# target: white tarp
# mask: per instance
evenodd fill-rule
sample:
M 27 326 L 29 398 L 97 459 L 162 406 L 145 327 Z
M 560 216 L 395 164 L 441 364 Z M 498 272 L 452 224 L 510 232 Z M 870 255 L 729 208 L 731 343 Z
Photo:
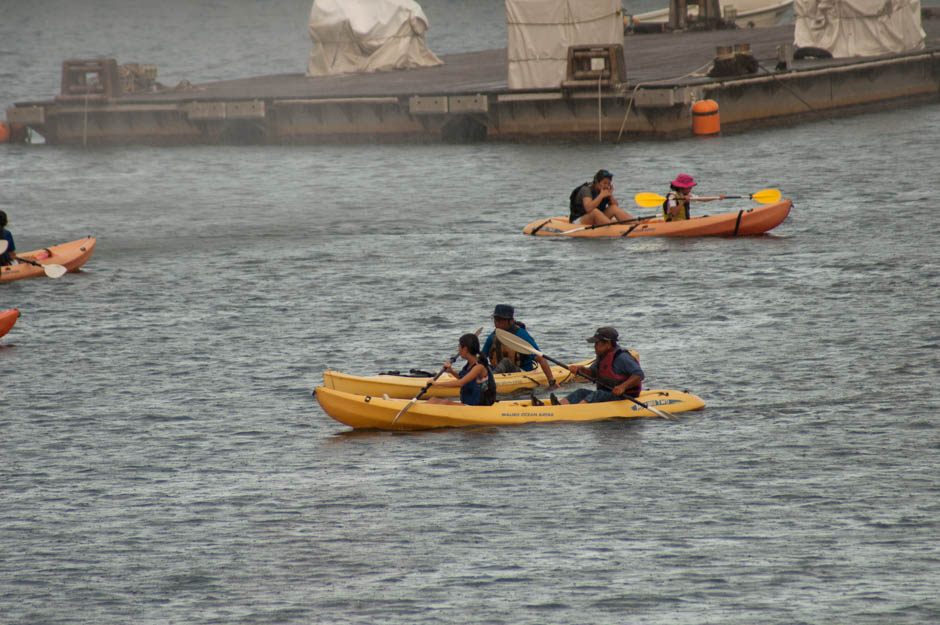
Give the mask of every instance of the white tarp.
M 508 85 L 510 89 L 557 88 L 566 77 L 568 47 L 572 45 L 597 45 L 623 44 L 623 21 L 621 0 L 505 0 L 507 16 L 508 44 Z
M 307 76 L 315 76 L 382 71 L 439 65 L 443 62 L 426 47 L 424 35 L 429 25 L 423 10 L 414 0 L 314 0 L 308 24 L 308 30 L 312 43 L 307 70 Z
M 910 51 L 924 48 L 925 34 L 921 26 L 921 11 L 920 0 L 794 0 L 795 28 L 795 45 L 799 47 L 814 47 L 826 49 L 836 58 L 877 55 Z

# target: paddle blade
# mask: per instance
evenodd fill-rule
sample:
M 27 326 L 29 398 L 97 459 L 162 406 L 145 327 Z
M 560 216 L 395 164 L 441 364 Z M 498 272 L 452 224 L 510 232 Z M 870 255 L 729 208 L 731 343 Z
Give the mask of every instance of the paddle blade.
M 751 195 L 752 199 L 760 203 L 769 204 L 778 202 L 782 198 L 782 193 L 777 189 L 766 189 L 757 192 Z
M 47 277 L 54 278 L 59 278 L 63 276 L 67 272 L 67 268 L 65 266 L 57 264 L 47 264 L 42 266 Z
M 651 208 L 661 206 L 666 199 L 666 198 L 657 194 L 649 192 L 643 192 L 635 194 L 635 202 L 640 206 L 646 208 Z
M 533 347 L 530 343 L 507 331 L 499 328 L 495 328 L 494 332 L 499 341 L 513 350 L 519 353 L 530 355 L 542 356 L 543 354 Z
M 0 239 L 0 254 L 4 253 L 7 249 L 9 244 L 7 240 L 5 239 Z

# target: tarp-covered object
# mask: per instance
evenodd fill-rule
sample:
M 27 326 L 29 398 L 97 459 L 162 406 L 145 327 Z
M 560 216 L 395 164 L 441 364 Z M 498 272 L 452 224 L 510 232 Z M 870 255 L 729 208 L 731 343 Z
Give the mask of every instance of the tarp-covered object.
M 920 0 L 794 0 L 795 28 L 795 45 L 799 47 L 812 47 L 825 49 L 837 58 L 878 55 L 924 49 L 925 33 L 921 26 L 921 13 Z
M 308 31 L 313 43 L 308 63 L 307 76 L 317 76 L 381 71 L 441 65 L 442 61 L 427 48 L 424 38 L 429 23 L 421 7 L 413 0 L 314 0 L 308 24 Z
M 508 44 L 508 85 L 510 89 L 558 88 L 566 78 L 568 47 L 572 45 L 596 45 L 623 44 L 623 21 L 621 0 L 505 0 L 507 16 Z

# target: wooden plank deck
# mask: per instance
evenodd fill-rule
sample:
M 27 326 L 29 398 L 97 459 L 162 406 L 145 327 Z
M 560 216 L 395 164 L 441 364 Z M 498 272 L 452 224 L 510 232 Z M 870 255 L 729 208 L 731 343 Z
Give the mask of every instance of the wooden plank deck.
M 121 96 L 119 102 L 167 102 L 179 100 L 329 98 L 397 97 L 414 95 L 486 93 L 490 94 L 508 92 L 506 49 L 443 55 L 444 66 L 365 74 L 312 78 L 300 73 L 280 74 L 201 84 L 192 90 Z M 758 62 L 769 72 L 775 67 L 777 46 L 793 42 L 794 28 L 792 24 L 771 28 L 632 35 L 624 38 L 624 51 L 628 90 L 641 83 L 664 81 L 679 83 L 691 80 L 689 74 L 698 71 L 705 72 L 715 56 L 717 47 L 747 43 Z M 831 67 L 851 62 L 855 59 L 819 59 L 794 62 L 794 69 Z M 924 20 L 928 34 L 927 48 L 940 48 L 940 20 Z

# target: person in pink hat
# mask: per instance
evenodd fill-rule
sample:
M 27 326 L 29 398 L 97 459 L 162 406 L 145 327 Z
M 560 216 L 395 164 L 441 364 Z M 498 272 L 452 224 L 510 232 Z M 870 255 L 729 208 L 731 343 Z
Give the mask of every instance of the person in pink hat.
M 678 175 L 670 184 L 671 191 L 665 195 L 666 199 L 663 204 L 664 221 L 677 221 L 690 219 L 691 215 L 690 206 L 690 200 L 695 199 L 699 201 L 710 201 L 716 198 L 694 198 L 692 195 L 692 188 L 697 184 L 691 175 L 682 173 Z

